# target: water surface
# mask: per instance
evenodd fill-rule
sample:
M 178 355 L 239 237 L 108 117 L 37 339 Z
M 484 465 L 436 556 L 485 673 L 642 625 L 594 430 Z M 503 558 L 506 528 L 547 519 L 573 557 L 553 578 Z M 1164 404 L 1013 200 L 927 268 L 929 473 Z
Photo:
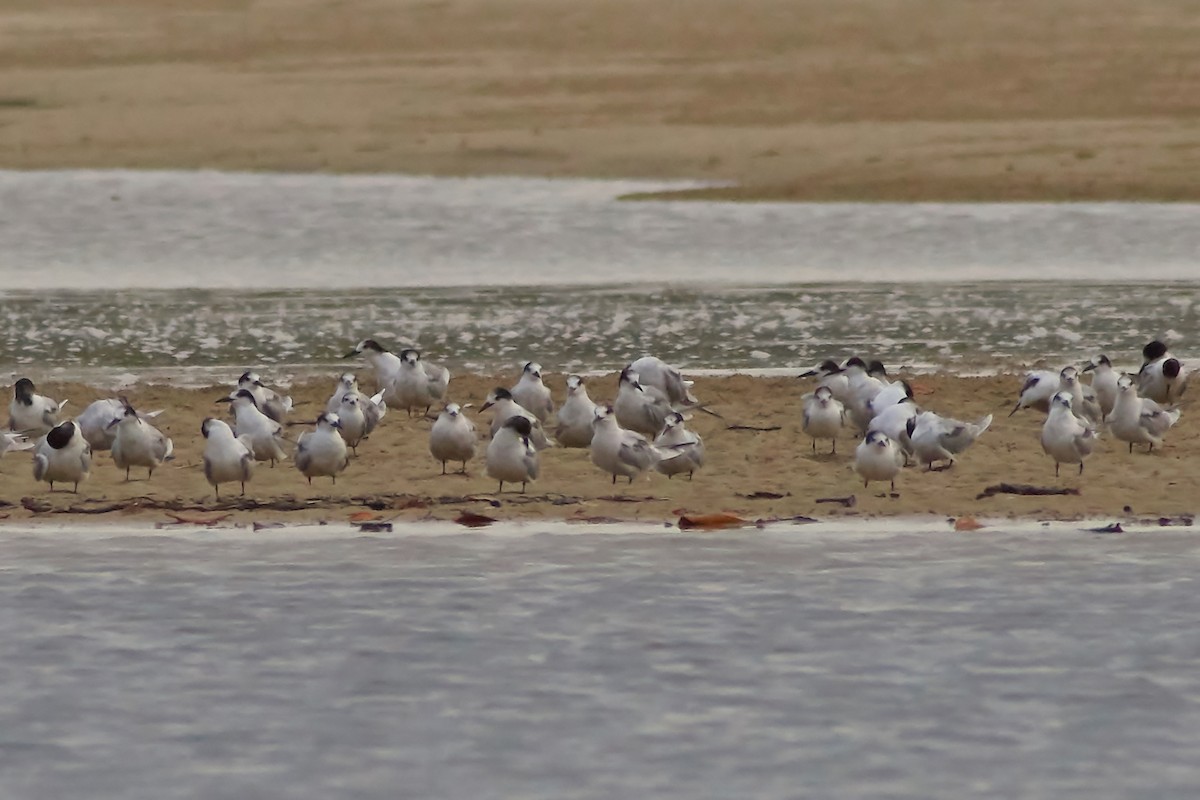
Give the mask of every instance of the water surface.
M 1184 354 L 1200 333 L 1197 317 L 1200 205 L 1137 204 L 744 204 L 713 202 L 620 202 L 620 194 L 662 186 L 644 182 L 151 172 L 0 172 L 0 308 L 4 313 L 0 369 L 113 384 L 149 378 L 219 381 L 254 365 L 274 379 L 343 369 L 337 357 L 362 338 L 375 337 L 396 349 L 413 345 L 456 370 L 505 371 L 534 358 L 551 370 L 602 371 L 650 351 L 687 369 L 792 371 L 858 352 L 894 365 L 972 373 L 1040 362 L 1058 364 L 1107 352 L 1116 363 L 1134 365 L 1144 341 L 1165 336 Z
M 429 525 L 371 537 L 332 527 L 258 532 L 7 529 L 1 597 L 0 782 L 13 797 L 168 798 L 208 797 L 693 798 L 832 796 L 843 798 L 1185 798 L 1200 790 L 1194 743 L 1200 734 L 1200 640 L 1193 624 L 1200 613 L 1200 542 L 1188 530 L 1154 529 L 1123 535 L 1089 534 L 1067 526 L 993 527 L 974 534 L 949 533 L 941 523 L 807 525 L 721 534 L 683 534 L 658 528 L 586 528 L 540 523 L 476 533 Z

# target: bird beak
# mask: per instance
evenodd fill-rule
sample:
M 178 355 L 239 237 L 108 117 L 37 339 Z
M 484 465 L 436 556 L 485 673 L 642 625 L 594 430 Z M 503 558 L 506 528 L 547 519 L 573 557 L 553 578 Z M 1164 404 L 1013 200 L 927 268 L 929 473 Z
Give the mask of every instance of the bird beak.
M 1082 367 L 1081 372 L 1086 372 L 1094 370 L 1096 368 L 1096 364 L 1094 362 L 1090 362 Z
M 809 370 L 797 376 L 799 378 L 805 378 L 814 376 L 819 373 L 815 370 Z
M 105 427 L 106 429 L 110 429 L 119 424 L 120 420 L 118 417 L 118 419 L 114 419 L 109 422 Z
M 493 403 L 489 401 L 490 402 L 486 402 L 480 407 L 479 411 L 481 412 L 491 407 L 492 407 Z
M 361 354 L 361 351 L 357 349 L 353 349 L 341 357 L 344 359 L 348 359 Z
M 233 398 L 229 396 L 224 396 L 216 399 L 213 403 L 231 403 L 233 400 Z

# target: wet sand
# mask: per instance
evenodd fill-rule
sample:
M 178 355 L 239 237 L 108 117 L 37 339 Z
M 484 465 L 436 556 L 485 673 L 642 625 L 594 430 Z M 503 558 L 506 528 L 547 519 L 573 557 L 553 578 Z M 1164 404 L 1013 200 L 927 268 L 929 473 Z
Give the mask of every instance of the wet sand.
M 798 200 L 1200 200 L 1200 44 L 1189 0 L 1016 0 L 954 3 L 943 0 L 693 0 L 685 4 L 637 0 L 274 0 L 165 3 L 158 0 L 13 0 L 0 13 L 0 168 L 112 167 L 488 174 L 696 179 L 736 184 L 696 193 L 703 197 Z
M 245 497 L 269 507 L 239 511 L 236 485 L 226 485 L 218 502 L 202 475 L 200 421 L 222 410 L 213 401 L 224 389 L 189 390 L 164 386 L 139 386 L 125 393 L 133 404 L 145 410 L 166 408 L 159 425 L 174 438 L 176 457 L 147 480 L 141 469 L 128 484 L 107 453 L 96 454 L 92 477 L 77 493 L 50 490 L 32 479 L 29 453 L 8 453 L 0 464 L 4 519 L 11 521 L 79 519 L 147 524 L 186 519 L 235 524 L 326 521 L 344 523 L 352 519 L 453 520 L 465 511 L 505 520 L 548 519 L 575 521 L 634 520 L 675 524 L 681 514 L 729 513 L 750 521 L 804 516 L 825 519 L 905 515 L 912 516 L 1043 519 L 1176 517 L 1193 513 L 1200 493 L 1200 424 L 1186 412 L 1161 451 L 1128 453 L 1126 445 L 1106 436 L 1080 476 L 1067 465 L 1058 479 L 1038 440 L 1042 415 L 1028 409 L 1008 418 L 1021 379 L 1015 375 L 971 378 L 921 374 L 910 378 L 921 406 L 966 420 L 995 414 L 993 426 L 950 470 L 935 472 L 912 466 L 898 476 L 894 497 L 883 483 L 865 488 L 850 467 L 855 440 L 846 435 L 833 456 L 823 441 L 815 454 L 801 428 L 799 397 L 812 386 L 809 380 L 739 376 L 696 378 L 695 393 L 724 419 L 697 412 L 689 424 L 705 438 L 708 461 L 692 481 L 653 474 L 611 485 L 610 477 L 591 464 L 586 451 L 560 448 L 542 452 L 542 477 L 523 495 L 507 486 L 503 495 L 484 473 L 482 444 L 466 475 L 443 475 L 427 449 L 431 420 L 391 411 L 335 486 L 321 478 L 310 488 L 289 460 L 273 469 L 260 464 Z M 456 376 L 451 383 L 452 400 L 479 405 L 491 386 L 513 384 L 515 376 Z M 314 417 L 333 388 L 331 380 L 293 387 L 296 420 Z M 1001 482 L 1080 489 L 1078 495 L 1032 497 L 1010 495 L 976 498 L 987 487 Z M 78 410 L 103 394 L 86 386 L 43 384 L 38 389 Z M 615 390 L 615 374 L 590 380 L 592 398 L 611 397 Z M 176 506 L 175 512 L 146 509 L 140 498 Z M 817 500 L 854 496 L 852 508 Z M 562 375 L 546 376 L 561 401 Z M 480 431 L 486 431 L 491 411 L 478 415 Z M 731 424 L 777 430 L 728 430 Z M 269 506 L 301 506 L 286 512 Z

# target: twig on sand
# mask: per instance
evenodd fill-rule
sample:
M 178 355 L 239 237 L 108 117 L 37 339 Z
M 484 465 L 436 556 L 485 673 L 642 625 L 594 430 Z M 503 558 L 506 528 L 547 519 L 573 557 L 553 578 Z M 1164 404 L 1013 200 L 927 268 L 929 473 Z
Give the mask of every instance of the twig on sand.
M 1079 488 L 1067 487 L 1040 487 L 1024 484 L 1017 484 L 1002 483 L 989 486 L 976 496 L 977 500 L 987 498 L 999 494 L 1010 494 L 1026 496 L 1079 495 Z
M 726 430 L 733 431 L 769 432 L 781 430 L 781 426 L 757 426 L 737 424 L 727 426 Z
M 855 495 L 851 495 L 844 497 L 832 497 L 818 498 L 814 501 L 817 503 L 824 503 L 839 504 L 846 508 L 853 508 L 856 504 L 857 500 Z

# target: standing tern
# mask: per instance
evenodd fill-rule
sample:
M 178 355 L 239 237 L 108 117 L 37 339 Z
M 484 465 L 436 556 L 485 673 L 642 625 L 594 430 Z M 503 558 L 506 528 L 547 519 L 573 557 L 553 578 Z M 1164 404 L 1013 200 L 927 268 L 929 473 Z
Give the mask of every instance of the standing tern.
M 595 413 L 594 434 L 589 448 L 591 461 L 602 470 L 610 474 L 614 485 L 618 476 L 627 477 L 630 483 L 640 474 L 653 467 L 663 459 L 663 455 L 640 433 L 621 427 L 612 406 L 597 406 Z
M 475 425 L 462 411 L 461 407 L 455 403 L 448 403 L 431 427 L 429 443 L 429 449 L 434 458 L 442 463 L 442 474 L 446 475 L 446 465 L 448 461 L 457 461 L 463 463 L 459 474 L 466 474 L 466 464 L 475 456 L 478 439 L 477 431 Z
M 1149 444 L 1148 451 L 1152 451 L 1156 445 L 1161 446 L 1163 436 L 1179 419 L 1182 413 L 1177 409 L 1166 409 L 1151 399 L 1139 397 L 1134 378 L 1123 374 L 1118 380 L 1118 396 L 1109 421 L 1113 437 L 1128 443 L 1131 454 L 1134 444 Z
M 124 418 L 129 404 L 124 398 L 109 398 L 93 401 L 75 419 L 83 436 L 88 442 L 93 452 L 110 450 L 117 435 L 117 428 L 114 424 Z M 137 412 L 140 419 L 149 420 L 161 415 L 161 410 L 147 412 Z
M 1109 359 L 1106 355 L 1102 354 L 1092 359 L 1083 368 L 1082 372 L 1093 372 L 1091 387 L 1101 411 L 1102 419 L 1107 418 L 1111 413 L 1117 400 L 1118 390 L 1117 384 L 1119 376 L 1118 372 L 1113 368 Z
M 498 492 L 503 492 L 504 482 L 521 483 L 521 493 L 525 492 L 527 483 L 537 479 L 540 470 L 538 450 L 531 441 L 533 423 L 529 418 L 515 414 L 505 421 L 489 443 L 485 454 L 486 470 L 488 475 L 499 482 Z
M 658 470 L 670 478 L 677 474 L 686 473 L 691 481 L 695 471 L 703 465 L 705 453 L 703 438 L 698 434 L 687 429 L 685 425 L 685 417 L 680 412 L 673 412 L 667 417 L 663 430 L 653 442 L 654 446 L 663 457 L 655 465 Z
M 955 457 L 975 442 L 980 435 L 988 429 L 993 419 L 991 413 L 974 423 L 961 421 L 941 416 L 929 411 L 925 411 L 917 416 L 910 437 L 913 451 L 919 462 L 932 469 L 935 462 L 946 462 L 947 468 L 955 463 Z
M 535 362 L 529 362 L 524 365 L 521 376 L 517 384 L 510 389 L 510 393 L 515 401 L 524 408 L 532 413 L 543 425 L 554 412 L 554 405 L 550 390 L 542 381 L 542 367 Z
M 205 439 L 203 462 L 205 478 L 213 487 L 219 500 L 219 484 L 229 482 L 239 482 L 244 497 L 246 482 L 252 479 L 255 461 L 249 437 L 235 437 L 232 429 L 224 421 L 209 417 L 202 422 L 201 431 Z
M 589 396 L 582 376 L 570 375 L 566 378 L 567 398 L 557 413 L 557 426 L 555 430 L 555 438 L 562 446 L 572 448 L 588 448 L 592 439 L 596 405 Z
M 297 469 L 304 475 L 311 487 L 313 477 L 330 477 L 335 485 L 337 475 L 347 468 L 349 459 L 347 451 L 347 445 L 340 432 L 341 423 L 337 415 L 325 412 L 318 416 L 315 429 L 304 433 L 298 438 L 294 461 Z
M 230 397 L 220 399 L 216 402 L 230 402 L 235 420 L 234 430 L 237 436 L 247 438 L 257 461 L 270 461 L 272 468 L 279 461 L 287 459 L 281 445 L 284 440 L 282 434 L 282 425 L 261 412 L 252 394 L 245 390 L 238 390 Z
M 864 488 L 872 481 L 888 481 L 893 492 L 895 491 L 894 479 L 899 473 L 903 456 L 900 450 L 887 434 L 881 431 L 869 431 L 856 448 L 853 468 L 864 481 Z
M 674 410 L 667 396 L 653 386 L 644 386 L 640 380 L 640 375 L 627 367 L 620 374 L 617 397 L 613 405 L 616 421 L 622 428 L 634 431 L 646 437 L 654 437 L 662 430 L 666 419 Z
M 148 471 L 148 479 L 152 476 L 154 469 L 173 456 L 173 444 L 171 439 L 141 418 L 132 406 L 127 404 L 123 418 L 109 424 L 116 428 L 116 435 L 111 448 L 114 462 L 117 467 L 126 470 L 126 481 L 130 481 L 130 469 L 135 466 L 146 467 Z
M 77 492 L 79 483 L 90 477 L 91 455 L 90 447 L 73 421 L 69 420 L 56 426 L 38 441 L 33 459 L 33 475 L 35 480 L 48 482 L 52 492 L 55 482 L 71 482 L 74 486 L 73 491 Z
M 1076 416 L 1072 407 L 1073 400 L 1070 392 L 1060 391 L 1053 396 L 1049 412 L 1042 429 L 1041 440 L 1044 451 L 1055 460 L 1055 476 L 1059 477 L 1059 470 L 1062 463 L 1079 463 L 1079 474 L 1083 473 L 1084 459 L 1092 453 L 1097 439 L 1097 430 Z
M 827 385 L 819 385 L 813 393 L 804 395 L 802 399 L 803 415 L 802 428 L 812 439 L 812 450 L 816 452 L 816 443 L 818 439 L 831 439 L 831 454 L 836 453 L 836 439 L 841 433 L 845 423 L 846 411 L 844 406 L 834 395 L 833 389 Z

